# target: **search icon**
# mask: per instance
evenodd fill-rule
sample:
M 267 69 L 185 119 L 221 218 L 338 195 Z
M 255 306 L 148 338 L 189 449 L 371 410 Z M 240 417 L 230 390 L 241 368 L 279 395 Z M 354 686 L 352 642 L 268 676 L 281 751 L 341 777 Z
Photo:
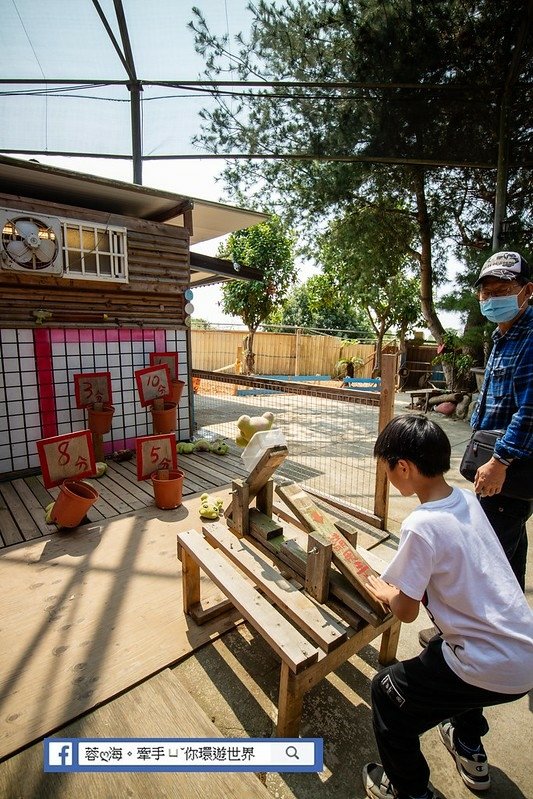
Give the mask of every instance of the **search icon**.
M 295 746 L 288 746 L 286 749 L 286 756 L 289 757 L 293 757 L 299 760 L 297 749 Z

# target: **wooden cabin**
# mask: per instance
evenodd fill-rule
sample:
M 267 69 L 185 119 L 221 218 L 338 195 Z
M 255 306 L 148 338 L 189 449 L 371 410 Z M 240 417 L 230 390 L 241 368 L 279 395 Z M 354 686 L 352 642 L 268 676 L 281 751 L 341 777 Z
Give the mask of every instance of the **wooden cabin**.
M 76 406 L 73 374 L 110 372 L 114 410 L 112 430 L 105 438 L 105 454 L 134 446 L 135 437 L 153 433 L 147 408 L 139 404 L 134 377 L 136 371 L 150 365 L 150 352 L 178 352 L 179 377 L 186 385 L 177 410 L 177 439 L 187 440 L 193 432 L 192 393 L 190 389 L 190 340 L 191 288 L 237 277 L 231 262 L 194 253 L 190 246 L 257 223 L 266 218 L 263 214 L 152 189 L 0 156 L 0 292 L 2 308 L 0 322 L 0 480 L 38 467 L 37 440 L 86 428 L 86 410 Z M 239 279 L 261 277 L 253 270 L 241 269 Z

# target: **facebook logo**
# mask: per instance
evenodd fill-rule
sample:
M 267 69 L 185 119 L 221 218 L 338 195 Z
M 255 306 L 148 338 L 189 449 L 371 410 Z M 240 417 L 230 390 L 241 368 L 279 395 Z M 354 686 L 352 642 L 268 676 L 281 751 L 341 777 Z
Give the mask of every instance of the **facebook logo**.
M 47 739 L 47 749 L 45 743 L 45 766 L 58 767 L 73 766 L 73 746 L 72 742 L 51 739 Z

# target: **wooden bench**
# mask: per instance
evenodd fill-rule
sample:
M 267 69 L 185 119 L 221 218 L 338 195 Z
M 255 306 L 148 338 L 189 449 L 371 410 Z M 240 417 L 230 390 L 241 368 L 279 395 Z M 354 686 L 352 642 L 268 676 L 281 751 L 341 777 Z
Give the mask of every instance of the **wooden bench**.
M 435 388 L 427 388 L 425 389 L 411 390 L 407 392 L 410 396 L 411 400 L 410 407 L 414 410 L 414 399 L 422 399 L 423 409 L 424 413 L 427 413 L 429 405 L 429 401 L 431 397 L 437 396 L 443 393 L 441 389 Z
M 278 704 L 277 733 L 278 737 L 296 737 L 299 733 L 304 694 L 376 637 L 382 635 L 379 662 L 385 665 L 395 659 L 400 627 L 399 621 L 390 615 L 375 627 L 351 613 L 350 623 L 324 605 L 313 600 L 292 581 L 285 579 L 280 572 L 249 539 L 237 537 L 221 523 L 204 525 L 205 538 L 194 528 L 178 534 L 178 553 L 182 563 L 183 611 L 199 623 L 228 608 L 228 601 L 206 611 L 202 608 L 200 594 L 200 569 L 210 577 L 242 615 L 281 658 L 281 667 Z
M 343 387 L 366 391 L 380 391 L 381 387 L 381 378 L 377 377 L 376 378 L 362 377 L 344 377 L 342 383 L 343 383 Z

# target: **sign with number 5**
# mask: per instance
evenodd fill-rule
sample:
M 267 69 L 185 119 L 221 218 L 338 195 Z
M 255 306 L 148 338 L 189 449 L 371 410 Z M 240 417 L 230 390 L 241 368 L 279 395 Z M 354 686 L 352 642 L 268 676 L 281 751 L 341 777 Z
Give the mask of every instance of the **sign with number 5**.
M 103 403 L 112 404 L 112 399 L 111 376 L 110 372 L 100 372 L 96 373 L 82 373 L 74 374 L 75 395 L 77 408 L 84 408 L 99 403 Z
M 145 436 L 136 438 L 136 448 L 137 478 L 139 481 L 148 479 L 152 473 L 160 469 L 177 469 L 176 437 L 172 434 L 160 434 L 162 435 Z
M 170 396 L 171 390 L 170 372 L 167 364 L 160 364 L 142 369 L 135 372 L 135 376 L 141 404 L 144 407 L 154 402 L 154 400 L 163 400 Z
M 49 488 L 60 485 L 66 479 L 80 479 L 96 475 L 96 468 L 91 430 L 83 430 L 40 440 L 36 442 L 45 487 Z

